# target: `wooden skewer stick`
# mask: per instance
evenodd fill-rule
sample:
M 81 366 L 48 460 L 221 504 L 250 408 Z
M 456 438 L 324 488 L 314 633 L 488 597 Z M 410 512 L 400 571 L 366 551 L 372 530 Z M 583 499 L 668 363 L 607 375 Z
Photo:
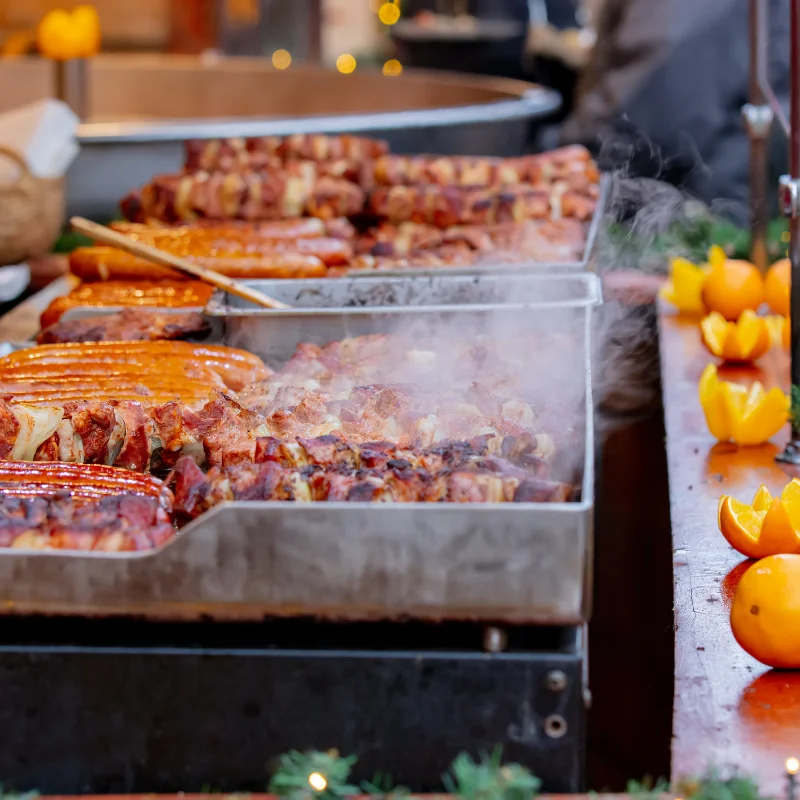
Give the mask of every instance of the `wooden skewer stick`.
M 74 230 L 87 236 L 98 242 L 115 247 L 154 263 L 179 270 L 225 291 L 263 307 L 277 309 L 288 309 L 290 306 L 217 272 L 194 263 L 186 259 L 132 239 L 125 235 L 81 217 L 72 217 L 69 223 Z

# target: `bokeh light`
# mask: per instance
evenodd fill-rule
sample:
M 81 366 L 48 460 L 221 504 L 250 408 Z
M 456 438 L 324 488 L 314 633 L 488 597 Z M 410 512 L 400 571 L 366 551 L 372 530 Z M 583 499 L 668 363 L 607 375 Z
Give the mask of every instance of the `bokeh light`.
M 385 2 L 379 7 L 378 15 L 381 22 L 386 25 L 393 25 L 400 19 L 400 9 L 394 2 Z
M 344 74 L 350 74 L 356 69 L 357 63 L 355 57 L 346 53 L 339 56 L 336 61 L 336 67 L 338 71 Z
M 286 49 L 279 49 L 274 52 L 272 56 L 272 63 L 275 68 L 281 70 L 286 69 L 290 66 L 292 59 L 291 55 Z
M 396 59 L 389 59 L 383 66 L 382 71 L 384 76 L 397 76 L 401 75 L 403 68 L 402 64 Z

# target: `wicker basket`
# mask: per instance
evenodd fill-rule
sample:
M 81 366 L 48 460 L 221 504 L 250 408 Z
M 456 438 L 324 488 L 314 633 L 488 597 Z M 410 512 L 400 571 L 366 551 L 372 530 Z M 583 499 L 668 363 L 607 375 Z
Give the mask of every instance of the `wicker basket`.
M 24 159 L 16 152 L 0 145 L 0 158 L 12 160 L 20 169 L 18 177 L 9 183 L 0 182 L 0 266 L 13 265 L 46 254 L 60 235 L 64 223 L 65 205 L 64 178 L 52 179 L 42 179 L 31 174 Z

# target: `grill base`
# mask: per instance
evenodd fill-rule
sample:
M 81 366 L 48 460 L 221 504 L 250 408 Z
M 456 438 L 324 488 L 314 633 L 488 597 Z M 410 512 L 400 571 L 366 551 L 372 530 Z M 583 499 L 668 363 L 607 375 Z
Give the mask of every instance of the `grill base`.
M 7 786 L 50 793 L 87 793 L 264 790 L 273 757 L 290 749 L 338 749 L 343 754 L 358 753 L 355 778 L 369 780 L 379 771 L 417 791 L 439 789 L 442 771 L 462 749 L 475 754 L 502 743 L 505 759 L 527 764 L 543 781 L 545 791 L 569 793 L 582 789 L 584 730 L 584 657 L 577 629 L 520 628 L 509 631 L 507 651 L 497 656 L 480 652 L 484 628 L 474 625 L 334 625 L 299 621 L 241 625 L 162 625 L 132 621 L 0 619 L 0 721 L 8 734 L 0 751 L 0 771 Z M 557 669 L 567 678 L 563 688 L 552 678 Z

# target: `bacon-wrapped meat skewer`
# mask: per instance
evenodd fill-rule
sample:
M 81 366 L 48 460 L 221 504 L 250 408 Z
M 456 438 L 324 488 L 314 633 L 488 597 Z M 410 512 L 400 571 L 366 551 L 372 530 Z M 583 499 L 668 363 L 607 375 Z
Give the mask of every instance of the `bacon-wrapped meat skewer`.
M 343 179 L 319 176 L 317 166 L 310 162 L 290 162 L 279 172 L 216 172 L 158 176 L 139 191 L 122 201 L 122 210 L 127 219 L 138 223 L 152 217 L 169 223 L 205 219 L 277 220 L 307 215 L 327 219 L 352 216 L 363 211 L 365 197 L 362 189 L 355 184 Z
M 376 216 L 383 217 L 396 224 L 408 221 L 431 224 L 441 227 L 460 225 L 482 225 L 536 219 L 571 217 L 583 221 L 590 219 L 596 204 L 595 199 L 571 191 L 557 192 L 544 187 L 516 184 L 498 188 L 478 189 L 433 185 L 383 187 L 374 191 L 370 198 L 370 209 Z
M 234 138 L 210 140 L 193 140 L 186 143 L 186 172 L 238 169 L 260 169 L 275 168 L 287 160 L 306 160 L 321 163 L 336 163 L 347 162 L 357 164 L 377 158 L 389 152 L 388 144 L 383 141 L 347 135 L 329 136 L 318 134 L 301 134 L 285 137 Z

